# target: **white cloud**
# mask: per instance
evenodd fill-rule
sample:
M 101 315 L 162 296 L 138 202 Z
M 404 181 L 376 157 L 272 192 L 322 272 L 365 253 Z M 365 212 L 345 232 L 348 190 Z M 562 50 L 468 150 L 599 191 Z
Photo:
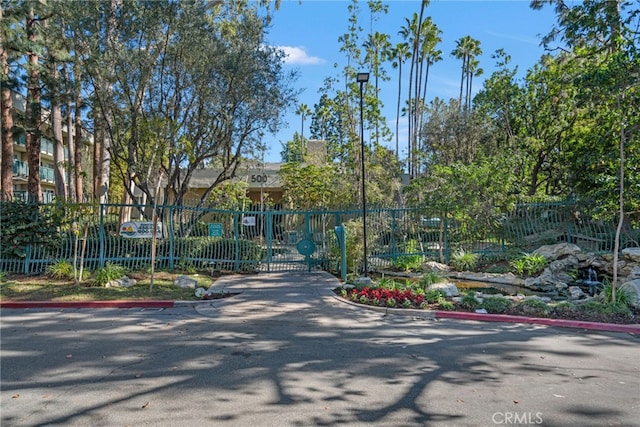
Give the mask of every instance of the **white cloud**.
M 291 46 L 278 46 L 278 49 L 282 50 L 285 54 L 284 62 L 288 64 L 296 64 L 307 65 L 322 64 L 326 62 L 324 59 L 315 56 L 311 56 L 307 53 L 303 47 Z

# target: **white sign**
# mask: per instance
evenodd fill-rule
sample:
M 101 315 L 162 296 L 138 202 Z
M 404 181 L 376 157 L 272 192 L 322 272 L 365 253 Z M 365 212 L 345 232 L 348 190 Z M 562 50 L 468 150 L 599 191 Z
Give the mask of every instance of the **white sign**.
M 120 227 L 119 234 L 124 237 L 135 238 L 152 238 L 153 234 L 153 222 L 124 222 Z M 156 238 L 163 238 L 162 227 L 162 223 L 157 221 Z
M 242 225 L 247 226 L 255 226 L 256 224 L 256 220 L 255 216 L 244 216 L 242 220 Z

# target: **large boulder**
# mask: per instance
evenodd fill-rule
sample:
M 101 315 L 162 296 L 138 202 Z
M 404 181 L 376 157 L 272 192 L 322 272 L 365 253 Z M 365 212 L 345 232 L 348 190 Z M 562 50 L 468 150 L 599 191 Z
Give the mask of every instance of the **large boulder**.
M 622 253 L 623 257 L 629 261 L 640 263 L 640 247 L 633 247 L 629 248 L 622 249 Z
M 640 308 L 640 279 L 635 279 L 624 283 L 619 287 L 629 293 L 632 298 L 632 303 L 636 308 Z
M 558 273 L 574 270 L 577 270 L 580 264 L 577 257 L 570 255 L 561 259 L 557 259 L 549 263 L 549 267 L 550 271 L 557 274 Z
M 525 287 L 535 291 L 543 292 L 547 292 L 551 294 L 566 294 L 569 286 L 568 283 L 572 282 L 573 278 L 564 272 L 554 273 L 548 268 L 545 268 L 542 274 L 537 277 L 533 277 L 525 279 L 524 284 Z
M 540 247 L 533 252 L 544 257 L 548 261 L 553 261 L 565 256 L 570 255 L 575 255 L 581 252 L 581 249 L 576 244 L 566 243 L 562 243 L 551 245 L 545 245 Z

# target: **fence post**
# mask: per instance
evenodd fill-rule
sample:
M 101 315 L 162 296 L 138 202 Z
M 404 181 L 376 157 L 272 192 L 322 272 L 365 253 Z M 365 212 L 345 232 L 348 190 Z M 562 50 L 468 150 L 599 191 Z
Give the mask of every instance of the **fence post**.
M 99 221 L 100 226 L 99 229 L 99 268 L 104 268 L 105 262 L 105 243 L 104 220 L 103 208 L 104 206 L 101 202 L 100 206 Z
M 391 211 L 391 216 L 392 220 L 391 231 L 389 246 L 391 250 L 391 257 L 394 262 L 397 259 L 398 251 L 396 239 L 395 240 L 397 225 L 397 211 L 394 207 Z
M 174 216 L 173 215 L 173 205 L 170 205 L 169 208 L 168 222 L 169 246 L 169 268 L 172 272 L 174 268 L 174 254 L 175 248 L 174 243 L 174 227 L 173 220 Z
M 239 271 L 240 252 L 239 241 L 239 215 L 237 211 L 234 214 L 234 238 L 235 250 L 234 269 L 235 273 Z
M 30 272 L 30 267 L 31 249 L 31 245 L 26 245 L 25 252 L 25 259 L 23 269 L 23 273 L 27 276 Z
M 266 254 L 267 272 L 270 272 L 271 262 L 272 258 L 273 230 L 273 214 L 271 210 L 267 208 L 265 216 L 266 226 L 265 234 L 266 234 L 265 238 L 266 248 Z
M 445 211 L 443 221 L 443 239 L 444 253 L 445 263 L 449 263 L 450 253 L 450 248 L 448 236 L 448 213 L 449 212 Z

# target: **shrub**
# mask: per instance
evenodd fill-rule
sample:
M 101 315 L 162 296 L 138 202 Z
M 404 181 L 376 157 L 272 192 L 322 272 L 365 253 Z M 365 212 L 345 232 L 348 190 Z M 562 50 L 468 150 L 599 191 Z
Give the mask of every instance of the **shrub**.
M 562 317 L 570 318 L 575 316 L 578 312 L 578 306 L 570 302 L 566 301 L 562 301 L 555 305 L 552 309 L 553 314 L 557 316 Z
M 424 274 L 420 279 L 418 283 L 418 284 L 422 289 L 426 290 L 431 284 L 442 282 L 444 279 L 441 275 L 435 272 L 431 271 Z
M 95 271 L 94 276 L 94 283 L 97 285 L 102 286 L 106 285 L 109 281 L 119 279 L 125 275 L 126 271 L 124 267 L 110 263 L 106 263 L 105 267 L 99 269 Z
M 578 306 L 579 311 L 591 317 L 596 316 L 602 316 L 606 318 L 611 317 L 615 318 L 618 317 L 630 318 L 634 315 L 626 304 L 618 302 L 619 303 L 605 303 L 598 301 L 592 300 Z
M 518 314 L 537 317 L 547 317 L 550 313 L 550 309 L 548 305 L 544 302 L 538 299 L 533 298 L 531 299 L 527 299 L 515 305 L 512 309 L 514 311 Z
M 409 253 L 411 255 L 404 255 L 397 258 L 393 261 L 393 266 L 398 269 L 406 271 L 413 270 L 420 270 L 422 263 L 422 256 L 418 254 L 411 254 L 418 251 L 418 242 L 412 239 L 407 242 L 404 249 L 405 253 Z
M 444 292 L 438 289 L 427 289 L 425 296 L 425 301 L 428 303 L 435 303 L 440 302 L 440 300 L 445 298 L 445 296 Z
M 28 245 L 38 244 L 50 249 L 57 247 L 61 241 L 60 229 L 65 223 L 66 218 L 63 206 L 56 204 L 43 205 L 16 200 L 17 201 L 0 201 L 0 224 L 2 224 L 2 233 L 0 233 L 0 256 L 11 259 L 21 259 L 26 257 L 26 249 Z
M 443 297 L 441 297 L 437 301 L 441 309 L 444 310 L 449 311 L 454 309 L 454 304 Z
M 462 307 L 463 307 L 469 310 L 475 310 L 480 305 L 480 301 L 475 297 L 475 291 L 470 291 L 466 293 L 466 294 L 462 299 L 460 303 Z
M 54 279 L 61 280 L 70 280 L 74 278 L 74 269 L 72 264 L 67 260 L 59 260 L 53 264 L 49 265 L 46 270 L 47 276 Z
M 507 312 L 512 306 L 513 302 L 509 299 L 502 297 L 493 296 L 495 297 L 486 297 L 482 303 L 482 307 L 489 313 L 495 313 L 499 314 Z
M 387 307 L 388 307 L 392 308 L 396 306 L 396 302 L 394 298 L 388 298 L 387 301 Z
M 599 297 L 604 303 L 609 304 L 615 303 L 616 304 L 622 304 L 630 307 L 633 303 L 633 296 L 627 288 L 618 286 L 616 289 L 616 294 L 615 301 L 613 301 L 613 287 L 610 281 L 606 280 L 601 287 Z
M 469 271 L 473 270 L 477 267 L 479 260 L 479 256 L 472 252 L 467 252 L 462 249 L 452 254 L 451 263 L 456 270 L 461 271 Z
M 546 259 L 542 255 L 534 253 L 529 254 L 525 253 L 519 257 L 512 261 L 511 264 L 516 274 L 521 275 L 534 276 L 541 272 L 545 267 L 547 263 Z

